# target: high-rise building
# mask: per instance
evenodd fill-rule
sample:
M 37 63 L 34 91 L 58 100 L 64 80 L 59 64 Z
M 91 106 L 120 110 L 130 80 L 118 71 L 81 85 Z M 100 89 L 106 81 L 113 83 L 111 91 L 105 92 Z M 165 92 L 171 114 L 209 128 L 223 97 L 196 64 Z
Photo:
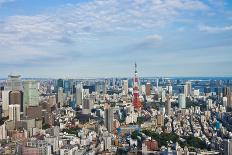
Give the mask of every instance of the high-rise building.
M 171 113 L 171 103 L 170 96 L 165 97 L 167 98 L 166 102 L 165 103 L 165 112 L 167 116 L 168 114 L 168 117 Z
M 128 95 L 128 80 L 123 80 L 123 93 L 124 95 Z
M 135 72 L 134 81 L 133 96 L 133 104 L 134 108 L 138 110 L 139 112 L 141 107 L 141 106 L 139 94 L 139 79 L 137 69 L 137 65 L 135 62 Z
M 64 97 L 63 88 L 61 87 L 58 88 L 57 98 L 57 102 L 59 106 L 59 107 L 63 107 L 64 103 Z
M 16 105 L 16 104 L 20 106 L 20 111 L 23 112 L 24 112 L 23 99 L 23 92 L 21 91 L 10 91 L 9 94 L 9 105 Z
M 163 126 L 164 124 L 164 116 L 162 114 L 158 114 L 157 117 L 157 126 Z
M 232 153 L 232 139 L 225 139 L 224 142 L 224 155 L 231 155 Z
M 112 132 L 113 124 L 113 108 L 109 107 L 107 107 L 104 112 L 105 112 L 104 119 L 104 124 L 108 131 L 109 132 L 111 133 Z
M 20 105 L 16 104 L 11 104 L 13 105 L 9 105 L 9 120 L 13 120 L 14 122 L 19 121 L 20 121 Z
M 179 94 L 178 98 L 179 108 L 184 109 L 186 108 L 186 98 L 185 94 Z
M 21 77 L 20 75 L 9 75 L 7 81 L 7 85 L 5 90 L 14 91 L 22 91 L 23 89 Z
M 83 86 L 80 82 L 80 84 L 77 84 L 76 87 L 76 91 L 75 98 L 76 96 L 75 102 L 76 100 L 76 105 L 82 105 L 83 103 Z
M 187 81 L 185 86 L 186 86 L 185 90 L 186 89 L 185 95 L 187 96 L 185 97 L 190 96 L 192 95 L 192 85 L 190 81 Z
M 70 93 L 71 91 L 71 82 L 69 80 L 65 80 L 64 83 L 64 93 Z
M 64 83 L 63 79 L 58 79 L 57 82 L 57 88 L 61 87 L 64 88 Z
M 91 112 L 92 107 L 93 109 L 93 99 L 91 98 L 85 98 L 83 99 L 82 110 L 82 114 L 90 114 Z
M 151 83 L 149 82 L 146 83 L 146 89 L 145 87 L 146 91 L 146 96 L 150 96 L 151 94 Z
M 3 90 L 2 93 L 2 102 L 3 116 L 6 117 L 8 116 L 9 108 L 9 92 L 11 92 L 7 90 Z
M 32 81 L 32 80 L 30 81 L 24 81 L 23 85 L 24 87 L 24 91 L 23 96 L 24 106 L 25 108 L 29 106 L 38 106 L 39 104 L 39 98 L 38 83 L 37 81 Z

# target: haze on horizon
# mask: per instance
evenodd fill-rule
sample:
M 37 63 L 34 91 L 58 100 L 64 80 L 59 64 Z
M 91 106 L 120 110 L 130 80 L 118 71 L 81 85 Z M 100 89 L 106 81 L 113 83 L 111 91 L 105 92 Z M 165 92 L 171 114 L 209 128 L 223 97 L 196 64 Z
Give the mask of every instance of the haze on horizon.
M 1 77 L 6 77 L 11 73 L 17 73 L 25 77 L 128 77 L 133 76 L 134 66 L 135 60 L 138 65 L 138 71 L 140 76 L 211 76 L 232 76 L 231 66 L 232 62 L 232 2 L 228 0 L 128 0 L 51 0 L 47 1 L 35 0 L 0 0 L 0 53 L 1 57 L 0 66 Z

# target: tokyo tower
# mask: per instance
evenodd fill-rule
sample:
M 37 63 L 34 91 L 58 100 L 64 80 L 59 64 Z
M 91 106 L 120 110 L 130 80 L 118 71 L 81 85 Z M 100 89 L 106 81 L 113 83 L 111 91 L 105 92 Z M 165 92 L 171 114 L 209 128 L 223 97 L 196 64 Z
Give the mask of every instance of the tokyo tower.
M 140 111 L 141 105 L 139 95 L 139 79 L 137 71 L 137 65 L 135 62 L 135 70 L 134 81 L 133 96 L 133 104 L 134 108 L 138 110 L 139 111 Z

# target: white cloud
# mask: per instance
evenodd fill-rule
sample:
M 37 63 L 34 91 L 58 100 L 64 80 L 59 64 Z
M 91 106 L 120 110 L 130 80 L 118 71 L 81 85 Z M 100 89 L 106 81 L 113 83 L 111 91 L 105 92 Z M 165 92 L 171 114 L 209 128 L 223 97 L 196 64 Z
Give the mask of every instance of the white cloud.
M 5 3 L 7 3 L 15 1 L 16 0 L 0 0 L 0 6 L 4 4 Z
M 189 1 L 191 0 L 180 0 L 164 1 L 158 0 L 139 2 L 136 0 L 114 0 L 100 1 L 96 0 L 94 1 L 79 5 L 70 4 L 52 11 L 52 13 L 48 12 L 39 15 L 31 16 L 13 16 L 1 22 L 0 39 L 0 43 L 9 43 L 36 42 L 34 43 L 43 42 L 49 43 L 56 42 L 71 41 L 82 38 L 94 38 L 90 35 L 100 32 L 109 32 L 138 29 L 150 28 L 156 28 L 171 22 L 180 14 L 178 10 L 204 10 L 208 7 L 203 3 L 197 0 Z
M 232 25 L 230 25 L 222 27 L 215 27 L 204 25 L 200 25 L 199 28 L 199 30 L 204 32 L 211 33 L 219 33 L 228 31 L 232 31 Z
M 107 0 L 103 1 L 95 0 L 94 1 L 78 4 L 70 4 L 35 15 L 27 16 L 19 15 L 21 16 L 12 16 L 0 21 L 0 47 L 7 46 L 7 45 L 14 49 L 7 53 L 2 50 L 0 51 L 0 55 L 4 54 L 4 60 L 7 61 L 12 58 L 12 52 L 18 52 L 15 57 L 15 59 L 20 59 L 20 61 L 28 60 L 33 58 L 33 56 L 37 58 L 42 57 L 49 57 L 57 53 L 52 54 L 49 48 L 62 44 L 79 43 L 79 41 L 88 40 L 96 40 L 99 34 L 107 32 L 111 33 L 122 32 L 128 33 L 128 31 L 135 32 L 141 30 L 147 29 L 151 30 L 163 27 L 169 23 L 175 22 L 177 18 L 183 14 L 183 11 L 204 11 L 208 9 L 208 6 L 199 0 L 154 0 L 150 1 L 126 0 Z M 155 36 L 150 36 L 152 40 L 161 40 L 162 36 L 154 35 Z M 22 49 L 30 51 L 34 54 L 25 54 Z M 0 0 L 0 4 L 8 1 L 4 0 Z M 47 49 L 42 49 L 37 46 L 47 47 Z M 63 49 L 63 53 L 65 53 L 66 49 Z M 38 51 L 41 51 L 42 54 L 40 55 Z M 20 46 L 20 49 L 16 48 Z
M 159 41 L 161 41 L 163 39 L 162 36 L 155 34 L 153 35 L 152 35 L 145 37 L 146 40 Z

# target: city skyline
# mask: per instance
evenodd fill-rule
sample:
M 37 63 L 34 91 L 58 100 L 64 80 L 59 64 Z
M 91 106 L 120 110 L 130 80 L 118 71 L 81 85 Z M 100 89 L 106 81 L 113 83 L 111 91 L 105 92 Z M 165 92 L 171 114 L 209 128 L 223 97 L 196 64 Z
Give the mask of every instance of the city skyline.
M 232 76 L 230 67 L 232 64 L 231 42 L 232 36 L 232 3 L 227 0 L 223 1 L 203 0 L 174 0 L 170 1 L 158 0 L 151 1 L 133 0 L 109 0 L 105 1 L 95 0 L 82 1 L 68 0 L 52 0 L 48 2 L 36 0 L 32 1 L 26 0 L 0 0 L 0 38 L 1 58 L 0 65 L 1 77 L 7 77 L 10 73 L 23 75 L 23 77 L 48 77 L 52 78 L 77 77 L 133 77 L 133 65 L 136 60 L 138 64 L 139 76 L 143 77 L 150 76 L 186 76 L 216 76 L 220 77 L 227 76 Z

